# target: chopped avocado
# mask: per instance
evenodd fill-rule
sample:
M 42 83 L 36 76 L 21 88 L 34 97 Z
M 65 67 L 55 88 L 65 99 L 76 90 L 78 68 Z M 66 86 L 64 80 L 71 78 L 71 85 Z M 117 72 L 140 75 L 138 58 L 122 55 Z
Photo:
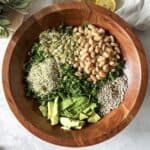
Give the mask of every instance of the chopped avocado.
M 88 116 L 91 116 L 93 112 L 94 113 L 96 111 L 91 110 L 85 114 Z
M 60 104 L 60 110 L 62 110 L 66 109 L 74 104 L 73 100 L 70 98 L 65 98 L 67 99 L 63 99 Z
M 54 101 L 53 109 L 52 110 L 51 121 L 51 125 L 57 125 L 59 122 L 59 118 L 58 105 L 58 97 L 56 97 Z
M 85 121 L 80 121 L 80 125 L 76 127 L 74 127 L 74 129 L 78 129 L 78 130 L 82 128 L 85 124 Z
M 75 113 L 74 115 L 73 112 L 71 112 L 66 109 L 66 110 L 61 111 L 60 115 L 64 117 L 70 118 L 74 118 Z
M 84 121 L 77 120 L 64 117 L 60 117 L 60 122 L 64 127 L 71 128 L 78 128 L 82 127 L 85 123 Z
M 87 119 L 88 117 L 86 114 L 82 113 L 80 113 L 79 118 L 81 120 Z
M 89 100 L 87 98 L 83 96 L 78 96 L 80 97 L 73 97 L 72 99 L 75 104 L 75 106 L 80 106 L 82 104 L 87 102 Z
M 48 116 L 47 115 L 47 110 L 48 112 L 47 107 L 48 106 L 44 106 L 40 105 L 39 108 L 39 109 L 44 117 Z
M 88 122 L 91 123 L 95 123 L 102 118 L 96 113 L 94 113 L 88 118 Z
M 85 97 L 82 96 L 78 97 L 74 97 L 72 98 L 73 102 L 73 105 L 69 106 L 69 107 L 63 110 L 62 110 L 60 114 L 61 114 L 61 116 L 74 119 L 79 119 L 79 115 L 89 104 L 89 100 Z
M 52 115 L 53 108 L 54 104 L 54 102 L 50 101 L 49 101 L 47 105 L 48 107 L 48 111 L 47 118 L 50 119 L 51 119 Z
M 83 113 L 85 113 L 85 114 L 92 110 L 93 110 L 97 107 L 96 103 L 91 103 L 84 111 L 83 109 Z
M 80 125 L 78 124 L 80 124 L 78 120 L 73 120 L 69 118 L 64 117 L 60 117 L 60 123 L 64 126 L 70 128 L 76 127 Z

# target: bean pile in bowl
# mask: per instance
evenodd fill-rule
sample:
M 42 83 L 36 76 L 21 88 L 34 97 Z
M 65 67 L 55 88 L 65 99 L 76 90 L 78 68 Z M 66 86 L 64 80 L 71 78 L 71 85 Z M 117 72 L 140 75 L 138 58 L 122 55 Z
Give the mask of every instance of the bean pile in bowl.
M 25 90 L 26 96 L 29 96 L 33 98 L 38 102 L 41 113 L 49 122 L 53 126 L 60 124 L 62 129 L 67 130 L 75 129 L 78 130 L 82 128 L 87 124 L 91 124 L 95 123 L 110 112 L 116 108 L 118 108 L 123 99 L 128 86 L 127 76 L 124 73 L 125 61 L 121 53 L 120 47 L 114 36 L 104 29 L 95 26 L 91 24 L 83 24 L 80 26 L 67 26 L 62 24 L 57 27 L 44 31 L 39 35 L 39 39 L 33 46 L 29 53 L 29 58 L 24 67 L 25 84 L 26 86 Z

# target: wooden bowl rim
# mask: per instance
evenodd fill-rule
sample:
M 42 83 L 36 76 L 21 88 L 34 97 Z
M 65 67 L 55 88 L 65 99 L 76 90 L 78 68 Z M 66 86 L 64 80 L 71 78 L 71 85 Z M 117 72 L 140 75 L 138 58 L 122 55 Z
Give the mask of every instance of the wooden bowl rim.
M 26 119 L 25 118 L 19 110 L 16 104 L 10 88 L 9 77 L 9 67 L 12 54 L 15 46 L 15 42 L 13 41 L 16 37 L 20 37 L 19 31 L 21 31 L 21 29 L 26 27 L 26 24 L 31 23 L 34 16 L 38 14 L 42 14 L 44 12 L 49 9 L 49 13 L 51 13 L 63 10 L 71 9 L 75 9 L 79 6 L 83 4 L 87 6 L 87 8 L 91 6 L 96 8 L 98 9 L 102 9 L 105 13 L 111 16 L 118 25 L 120 25 L 129 36 L 132 40 L 135 45 L 136 48 L 141 50 L 142 52 L 143 53 L 138 53 L 139 58 L 141 63 L 141 73 L 145 78 L 141 78 L 141 82 L 140 91 L 137 98 L 138 104 L 137 108 L 133 107 L 132 111 L 131 111 L 125 120 L 129 118 L 129 122 L 121 122 L 118 126 L 118 130 L 116 130 L 103 140 L 96 140 L 95 142 L 93 138 L 91 144 L 79 145 L 76 144 L 75 146 L 87 146 L 99 143 L 103 141 L 112 137 L 118 133 L 128 125 L 134 117 L 138 111 L 144 99 L 144 98 L 146 91 L 148 79 L 148 69 L 146 57 L 144 53 L 144 50 L 139 40 L 132 30 L 124 20 L 115 14 L 99 6 L 83 2 L 81 3 L 75 2 L 71 2 L 69 3 L 64 3 L 56 4 L 49 6 L 46 7 L 41 10 L 33 15 L 22 24 L 13 36 L 7 48 L 4 58 L 3 62 L 2 75 L 3 87 L 7 102 L 12 111 L 21 124 L 32 133 L 39 138 L 51 143 L 63 146 L 73 146 L 74 148 L 74 145 L 61 142 L 52 136 L 43 132 Z M 132 119 L 131 117 L 130 119 L 130 114 L 132 114 Z M 61 8 L 62 9 L 57 9 L 57 8 Z M 145 66 L 145 68 L 142 67 L 143 66 Z M 10 62 L 8 63 L 5 62 Z

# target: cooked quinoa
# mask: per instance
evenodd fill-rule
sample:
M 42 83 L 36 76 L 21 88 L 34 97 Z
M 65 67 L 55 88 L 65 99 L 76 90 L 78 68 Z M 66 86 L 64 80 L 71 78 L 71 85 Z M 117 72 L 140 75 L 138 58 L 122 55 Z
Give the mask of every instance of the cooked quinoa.
M 100 112 L 103 116 L 107 114 L 112 110 L 119 107 L 120 103 L 123 101 L 124 97 L 126 91 L 128 86 L 127 79 L 126 75 L 124 75 L 122 76 L 117 78 L 116 80 L 112 81 L 108 81 L 101 89 L 98 94 L 98 102 L 99 102 L 101 107 L 100 108 Z

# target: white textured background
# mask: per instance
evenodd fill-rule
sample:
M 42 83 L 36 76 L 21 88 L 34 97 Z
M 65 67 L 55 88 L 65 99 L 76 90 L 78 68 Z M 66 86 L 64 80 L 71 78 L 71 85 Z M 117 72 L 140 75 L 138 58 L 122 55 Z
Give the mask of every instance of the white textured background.
M 1 80 L 0 83 L 0 150 L 69 150 L 72 148 L 67 148 L 54 145 L 43 141 L 34 136 L 21 125 L 16 119 L 10 110 L 6 102 L 3 92 Z M 79 150 L 83 150 L 81 149 L 88 150 L 150 150 L 150 92 L 150 87 L 149 85 L 147 92 L 144 102 L 139 112 L 135 118 L 130 124 L 129 126 L 116 136 L 109 140 L 100 144 L 99 144 L 92 146 L 83 148 L 79 148 Z M 137 32 L 138 35 L 142 42 L 146 52 L 148 59 L 148 63 L 150 63 L 150 30 L 146 30 L 148 31 L 141 32 Z M 6 39 L 0 39 L 0 71 L 1 72 L 3 57 L 10 38 Z M 37 5 L 36 4 L 33 10 L 32 8 L 32 12 L 40 8 L 52 3 L 52 1 L 50 0 L 35 0 Z M 0 77 L 1 77 L 1 73 L 0 73 Z

